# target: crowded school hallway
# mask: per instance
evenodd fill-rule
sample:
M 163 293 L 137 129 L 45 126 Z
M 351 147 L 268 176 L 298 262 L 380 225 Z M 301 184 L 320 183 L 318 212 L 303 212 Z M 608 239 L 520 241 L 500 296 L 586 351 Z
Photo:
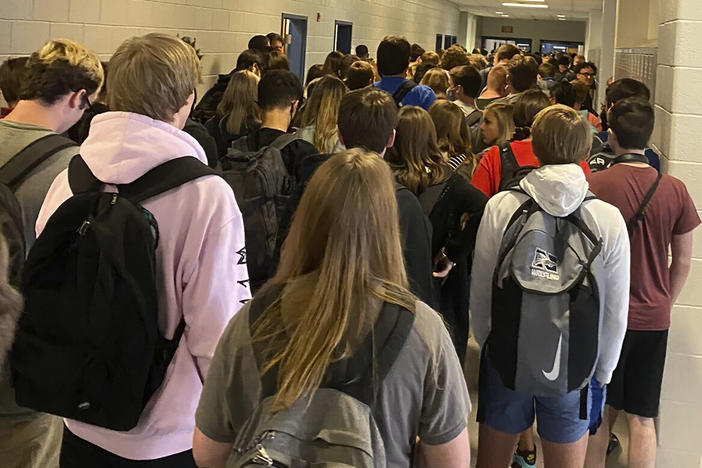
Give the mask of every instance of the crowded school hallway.
M 702 127 L 694 78 L 702 63 L 688 48 L 701 29 L 702 9 L 695 0 L 422 0 L 416 3 L 210 0 L 3 0 L 0 11 L 0 468 L 144 467 L 430 467 L 527 468 L 700 467 L 702 372 L 700 270 L 700 160 L 696 144 Z

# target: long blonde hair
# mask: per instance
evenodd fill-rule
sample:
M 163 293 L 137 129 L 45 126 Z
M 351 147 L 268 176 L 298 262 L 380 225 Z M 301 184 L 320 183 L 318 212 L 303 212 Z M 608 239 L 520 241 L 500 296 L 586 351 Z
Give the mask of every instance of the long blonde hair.
M 283 247 L 277 273 L 264 287 L 261 294 L 304 277 L 314 279 L 310 282 L 295 282 L 309 285 L 309 290 L 302 291 L 304 305 L 295 312 L 291 322 L 285 323 L 279 314 L 280 300 L 274 302 L 253 325 L 252 341 L 266 343 L 267 350 L 261 374 L 278 365 L 278 390 L 273 404 L 277 409 L 288 408 L 300 398 L 310 396 L 321 384 L 328 365 L 351 355 L 350 344 L 360 337 L 361 325 L 368 323 L 369 315 L 366 304 L 374 297 L 413 310 L 415 298 L 407 289 L 408 284 L 403 261 L 395 190 L 391 172 L 387 164 L 375 154 L 361 149 L 353 149 L 333 156 L 318 169 L 304 192 Z
M 449 157 L 463 155 L 465 155 L 464 164 L 468 165 L 472 173 L 477 165 L 477 161 L 472 149 L 471 135 L 468 127 L 465 123 L 463 111 L 455 104 L 446 100 L 436 100 L 429 110 L 429 113 L 435 125 L 438 145 L 441 150 L 447 153 Z
M 404 106 L 399 111 L 394 144 L 388 151 L 385 157 L 399 182 L 406 187 L 416 195 L 421 194 L 427 187 L 443 182 L 449 175 L 449 169 L 438 145 L 434 124 L 428 112 L 420 107 L 412 106 Z
M 318 79 L 308 100 L 305 104 L 300 123 L 301 127 L 316 125 L 313 137 L 313 144 L 320 153 L 331 153 L 338 139 L 337 130 L 337 121 L 340 102 L 347 91 L 347 87 L 341 79 L 331 74 Z
M 513 105 L 510 103 L 498 101 L 494 101 L 486 106 L 484 113 L 487 114 L 489 111 L 497 123 L 498 129 L 498 137 L 494 144 L 497 145 L 501 145 L 511 140 L 514 133 L 515 127 L 513 115 Z
M 217 108 L 217 114 L 222 117 L 226 117 L 226 130 L 231 134 L 237 135 L 244 132 L 248 117 L 252 117 L 257 120 L 260 119 L 260 110 L 257 104 L 257 88 L 259 80 L 257 75 L 247 70 L 243 70 L 234 73 L 231 77 L 223 96 Z

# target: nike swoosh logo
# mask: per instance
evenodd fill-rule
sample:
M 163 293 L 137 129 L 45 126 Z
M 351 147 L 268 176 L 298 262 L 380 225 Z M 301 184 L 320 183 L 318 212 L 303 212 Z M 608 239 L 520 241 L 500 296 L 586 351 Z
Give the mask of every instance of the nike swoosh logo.
M 543 370 L 542 372 L 546 379 L 550 381 L 555 381 L 559 377 L 560 371 L 560 367 L 562 344 L 562 334 L 561 332 L 559 339 L 555 357 L 552 369 L 549 373 Z

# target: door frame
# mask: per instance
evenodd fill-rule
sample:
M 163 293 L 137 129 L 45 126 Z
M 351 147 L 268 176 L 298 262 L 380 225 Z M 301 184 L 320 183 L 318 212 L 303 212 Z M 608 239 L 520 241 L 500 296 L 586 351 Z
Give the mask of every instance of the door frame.
M 301 68 L 300 72 L 302 76 L 298 78 L 300 78 L 301 82 L 304 82 L 306 71 L 306 56 L 307 52 L 306 47 L 308 28 L 309 23 L 308 16 L 286 13 L 283 12 L 281 15 L 281 32 L 285 32 L 284 29 L 285 20 L 298 21 L 305 20 L 305 33 L 302 39 L 302 49 L 304 52 L 301 58 Z
M 337 45 L 337 33 L 338 27 L 339 25 L 344 26 L 351 26 L 351 30 L 352 36 L 350 37 L 353 37 L 353 22 L 349 21 L 341 20 L 335 20 L 334 25 L 334 33 L 333 40 L 334 50 L 338 50 Z M 350 55 L 353 51 L 353 48 L 351 43 L 349 53 Z

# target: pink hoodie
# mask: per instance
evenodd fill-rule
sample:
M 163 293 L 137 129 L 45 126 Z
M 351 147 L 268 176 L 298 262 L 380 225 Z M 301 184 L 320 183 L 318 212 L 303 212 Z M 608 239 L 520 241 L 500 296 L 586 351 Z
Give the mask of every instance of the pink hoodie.
M 159 328 L 165 337 L 172 337 L 181 317 L 186 321 L 185 332 L 161 386 L 149 401 L 136 427 L 128 432 L 118 432 L 67 419 L 65 424 L 75 435 L 121 457 L 138 460 L 156 459 L 191 449 L 194 426 L 194 416 L 206 374 L 218 340 L 229 320 L 250 297 L 244 245 L 244 230 L 242 218 L 230 187 L 219 177 L 207 176 L 185 184 L 166 193 L 148 200 L 142 205 L 155 216 L 159 226 L 160 238 L 156 255 L 159 290 Z M 130 183 L 151 169 L 171 159 L 191 155 L 206 163 L 205 153 L 195 139 L 171 125 L 137 114 L 121 112 L 109 112 L 95 117 L 92 122 L 89 136 L 81 147 L 81 155 L 97 178 L 108 184 Z M 54 181 L 47 195 L 37 220 L 36 231 L 38 236 L 53 212 L 72 195 L 65 170 Z

